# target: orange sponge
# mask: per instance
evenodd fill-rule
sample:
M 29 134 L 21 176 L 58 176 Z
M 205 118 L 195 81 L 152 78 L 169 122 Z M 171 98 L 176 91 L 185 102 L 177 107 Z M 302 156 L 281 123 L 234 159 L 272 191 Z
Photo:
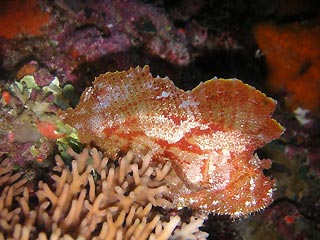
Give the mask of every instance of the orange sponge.
M 277 26 L 270 24 L 262 24 L 255 27 L 253 31 L 254 35 L 259 46 L 265 55 L 269 69 L 268 82 L 270 89 L 274 92 L 286 92 L 288 97 L 286 102 L 288 108 L 292 110 L 299 106 L 311 110 L 319 109 L 320 103 L 320 46 L 319 42 L 320 36 L 320 26 L 311 26 L 297 23 L 283 26 Z
M 50 14 L 46 12 L 41 11 L 37 0 L 12 0 L 8 1 L 0 1 L 0 36 L 10 39 L 15 37 L 18 34 L 38 35 L 42 34 L 41 29 L 50 19 Z

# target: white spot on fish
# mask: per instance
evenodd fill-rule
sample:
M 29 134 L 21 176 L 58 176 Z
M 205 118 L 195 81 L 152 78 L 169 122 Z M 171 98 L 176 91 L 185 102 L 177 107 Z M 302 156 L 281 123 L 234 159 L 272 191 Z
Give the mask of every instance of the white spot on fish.
M 199 105 L 199 102 L 195 102 L 191 100 L 184 100 L 179 106 L 179 107 L 184 108 L 186 108 L 190 106 L 195 106 Z
M 159 99 L 168 97 L 168 96 L 171 94 L 165 91 L 162 91 L 161 95 L 156 97 L 156 99 Z

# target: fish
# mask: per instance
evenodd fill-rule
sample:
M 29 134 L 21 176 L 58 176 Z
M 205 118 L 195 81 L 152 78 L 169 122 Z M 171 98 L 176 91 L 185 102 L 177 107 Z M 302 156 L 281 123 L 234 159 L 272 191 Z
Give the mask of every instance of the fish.
M 120 155 L 131 150 L 139 154 L 151 154 L 153 161 L 170 161 L 175 173 L 182 182 L 182 186 L 172 186 L 173 201 L 178 208 L 187 207 L 201 211 L 224 215 L 229 215 L 234 218 L 247 215 L 265 208 L 271 203 L 276 180 L 264 175 L 263 170 L 271 167 L 271 160 L 267 159 L 260 160 L 255 151 L 271 141 L 278 138 L 285 130 L 272 116 L 276 106 L 276 101 L 268 97 L 263 93 L 237 79 L 230 79 L 214 78 L 201 83 L 191 91 L 185 91 L 179 88 L 167 77 L 152 77 L 149 66 L 137 67 L 125 71 L 109 72 L 102 74 L 95 79 L 92 86 L 88 87 L 83 93 L 78 104 L 74 109 L 70 108 L 61 116 L 64 122 L 77 129 L 80 141 L 88 145 L 97 147 L 109 157 L 115 159 Z

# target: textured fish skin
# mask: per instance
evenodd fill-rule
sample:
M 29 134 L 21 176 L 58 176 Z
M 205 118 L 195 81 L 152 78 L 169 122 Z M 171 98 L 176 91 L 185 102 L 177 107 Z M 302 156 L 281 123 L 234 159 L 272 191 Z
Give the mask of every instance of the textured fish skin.
M 62 115 L 64 121 L 77 129 L 81 141 L 89 145 L 97 146 L 112 158 L 116 158 L 119 153 L 131 150 L 143 154 L 150 152 L 153 156 L 154 161 L 170 160 L 177 176 L 181 179 L 184 187 L 172 186 L 174 201 L 177 206 L 185 206 L 219 214 L 227 214 L 233 217 L 239 217 L 264 208 L 271 203 L 274 184 L 274 180 L 264 176 L 263 170 L 271 167 L 271 160 L 260 160 L 254 151 L 269 142 L 279 137 L 285 129 L 271 117 L 277 103 L 259 91 L 237 79 L 212 79 L 202 83 L 192 90 L 186 92 L 178 88 L 167 78 L 153 77 L 149 70 L 149 66 L 119 72 L 109 72 L 96 78 L 92 86 L 86 89 L 82 95 L 78 106 L 74 109 L 68 109 L 66 113 Z

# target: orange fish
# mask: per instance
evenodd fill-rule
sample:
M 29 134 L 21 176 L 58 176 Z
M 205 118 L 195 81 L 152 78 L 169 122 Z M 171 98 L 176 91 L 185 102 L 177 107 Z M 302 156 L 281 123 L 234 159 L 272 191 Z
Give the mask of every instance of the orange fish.
M 233 217 L 239 217 L 266 207 L 272 202 L 272 197 L 274 181 L 264 176 L 263 170 L 270 167 L 271 160 L 260 160 L 254 151 L 281 135 L 284 130 L 271 116 L 276 106 L 276 102 L 254 88 L 236 79 L 213 79 L 201 84 L 191 91 L 186 92 L 178 88 L 167 78 L 153 77 L 149 71 L 149 66 L 118 72 L 109 72 L 96 78 L 92 87 L 87 88 L 82 95 L 78 106 L 74 109 L 69 109 L 62 117 L 64 121 L 77 129 L 81 141 L 87 144 L 100 147 L 108 156 L 115 158 L 119 153 L 131 150 L 141 154 L 152 153 L 154 161 L 164 159 L 170 159 L 174 170 L 185 186 L 173 189 L 174 203 L 179 207 L 189 207 L 219 214 L 227 214 Z

